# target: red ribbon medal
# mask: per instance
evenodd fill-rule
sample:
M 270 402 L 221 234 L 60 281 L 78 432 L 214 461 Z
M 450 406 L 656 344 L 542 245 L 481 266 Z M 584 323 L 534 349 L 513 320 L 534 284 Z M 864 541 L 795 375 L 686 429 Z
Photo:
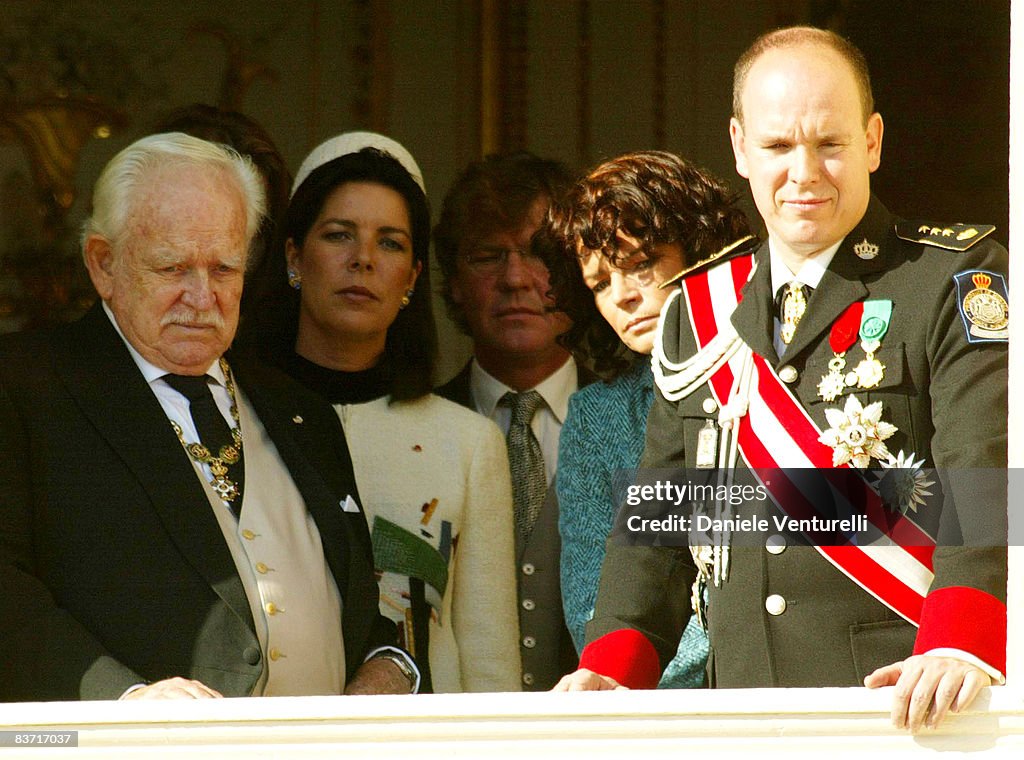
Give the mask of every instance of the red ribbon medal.
M 864 310 L 864 302 L 858 301 L 851 304 L 832 325 L 829 337 L 829 344 L 835 355 L 829 362 L 829 370 L 821 379 L 817 387 L 819 396 L 826 402 L 834 401 L 846 386 L 843 371 L 846 365 L 844 354 L 856 342 Z

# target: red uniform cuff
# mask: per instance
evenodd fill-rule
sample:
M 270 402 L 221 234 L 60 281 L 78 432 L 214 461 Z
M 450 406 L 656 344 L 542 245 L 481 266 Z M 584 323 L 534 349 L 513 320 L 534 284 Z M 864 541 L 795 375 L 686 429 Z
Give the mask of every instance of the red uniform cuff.
M 978 589 L 969 587 L 945 587 L 929 593 L 923 604 L 920 625 L 914 648 L 914 654 L 923 654 L 936 648 L 951 648 L 963 650 L 977 657 L 1003 674 L 1006 670 L 1006 605 L 994 596 Z
M 616 680 L 619 684 L 634 689 L 652 689 L 656 687 L 661 675 L 661 669 L 657 653 L 651 642 L 641 633 L 632 629 L 621 629 L 605 635 L 586 646 L 583 650 L 579 666 Z

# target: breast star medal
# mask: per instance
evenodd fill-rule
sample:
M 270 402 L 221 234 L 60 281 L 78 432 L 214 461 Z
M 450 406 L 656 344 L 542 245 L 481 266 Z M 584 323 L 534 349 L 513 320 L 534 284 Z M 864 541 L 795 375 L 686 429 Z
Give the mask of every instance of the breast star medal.
M 859 469 L 867 469 L 872 458 L 886 462 L 891 455 L 884 442 L 898 431 L 898 427 L 882 420 L 882 402 L 876 401 L 864 407 L 854 394 L 850 394 L 843 409 L 829 408 L 824 411 L 830 427 L 821 434 L 817 440 L 833 449 L 833 468 L 848 463 Z
M 859 332 L 861 346 L 866 356 L 846 378 L 847 385 L 868 389 L 877 387 L 884 377 L 885 366 L 874 356 L 881 346 L 881 342 L 888 329 L 891 318 L 892 301 L 887 299 L 878 299 L 864 302 L 863 312 Z
M 935 485 L 935 481 L 929 480 L 929 473 L 923 470 L 924 458 L 916 461 L 914 453 L 907 455 L 901 450 L 896 456 L 890 454 L 886 461 L 880 462 L 884 472 L 877 486 L 878 491 L 884 502 L 892 510 L 907 516 L 909 511 L 917 512 L 919 507 L 927 504 L 926 497 L 934 495 L 927 488 Z
M 830 403 L 840 396 L 846 385 L 843 371 L 846 366 L 845 353 L 856 340 L 864 306 L 863 302 L 855 302 L 848 307 L 833 324 L 829 336 L 829 343 L 834 355 L 828 365 L 828 373 L 823 375 L 817 386 L 819 397 Z

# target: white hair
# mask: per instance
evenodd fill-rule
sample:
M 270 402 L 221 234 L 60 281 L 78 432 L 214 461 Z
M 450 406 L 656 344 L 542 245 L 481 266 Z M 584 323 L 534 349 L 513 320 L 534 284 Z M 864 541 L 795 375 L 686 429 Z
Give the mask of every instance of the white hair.
M 103 169 L 94 187 L 92 215 L 83 223 L 81 242 L 84 254 L 85 244 L 89 236 L 98 235 L 113 244 L 123 236 L 138 191 L 152 171 L 158 167 L 173 165 L 219 168 L 235 179 L 244 199 L 246 214 L 246 241 L 251 245 L 266 213 L 266 193 L 263 179 L 251 161 L 228 146 L 210 142 L 179 132 L 149 135 L 133 143 L 114 156 Z

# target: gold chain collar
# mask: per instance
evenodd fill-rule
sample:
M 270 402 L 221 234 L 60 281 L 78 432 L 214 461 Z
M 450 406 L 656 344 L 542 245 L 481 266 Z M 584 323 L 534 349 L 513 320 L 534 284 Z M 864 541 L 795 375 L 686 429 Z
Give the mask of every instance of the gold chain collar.
M 219 365 L 225 377 L 225 386 L 231 401 L 230 413 L 235 424 L 231 429 L 233 443 L 222 446 L 217 456 L 213 456 L 209 449 L 199 441 L 191 443 L 185 441 L 181 427 L 172 420 L 171 424 L 181 444 L 192 460 L 198 463 L 208 465 L 213 476 L 211 487 L 223 501 L 234 502 L 240 494 L 237 484 L 227 476 L 229 465 L 234 465 L 240 460 L 242 453 L 242 440 L 235 389 L 232 373 L 225 359 L 221 356 Z

